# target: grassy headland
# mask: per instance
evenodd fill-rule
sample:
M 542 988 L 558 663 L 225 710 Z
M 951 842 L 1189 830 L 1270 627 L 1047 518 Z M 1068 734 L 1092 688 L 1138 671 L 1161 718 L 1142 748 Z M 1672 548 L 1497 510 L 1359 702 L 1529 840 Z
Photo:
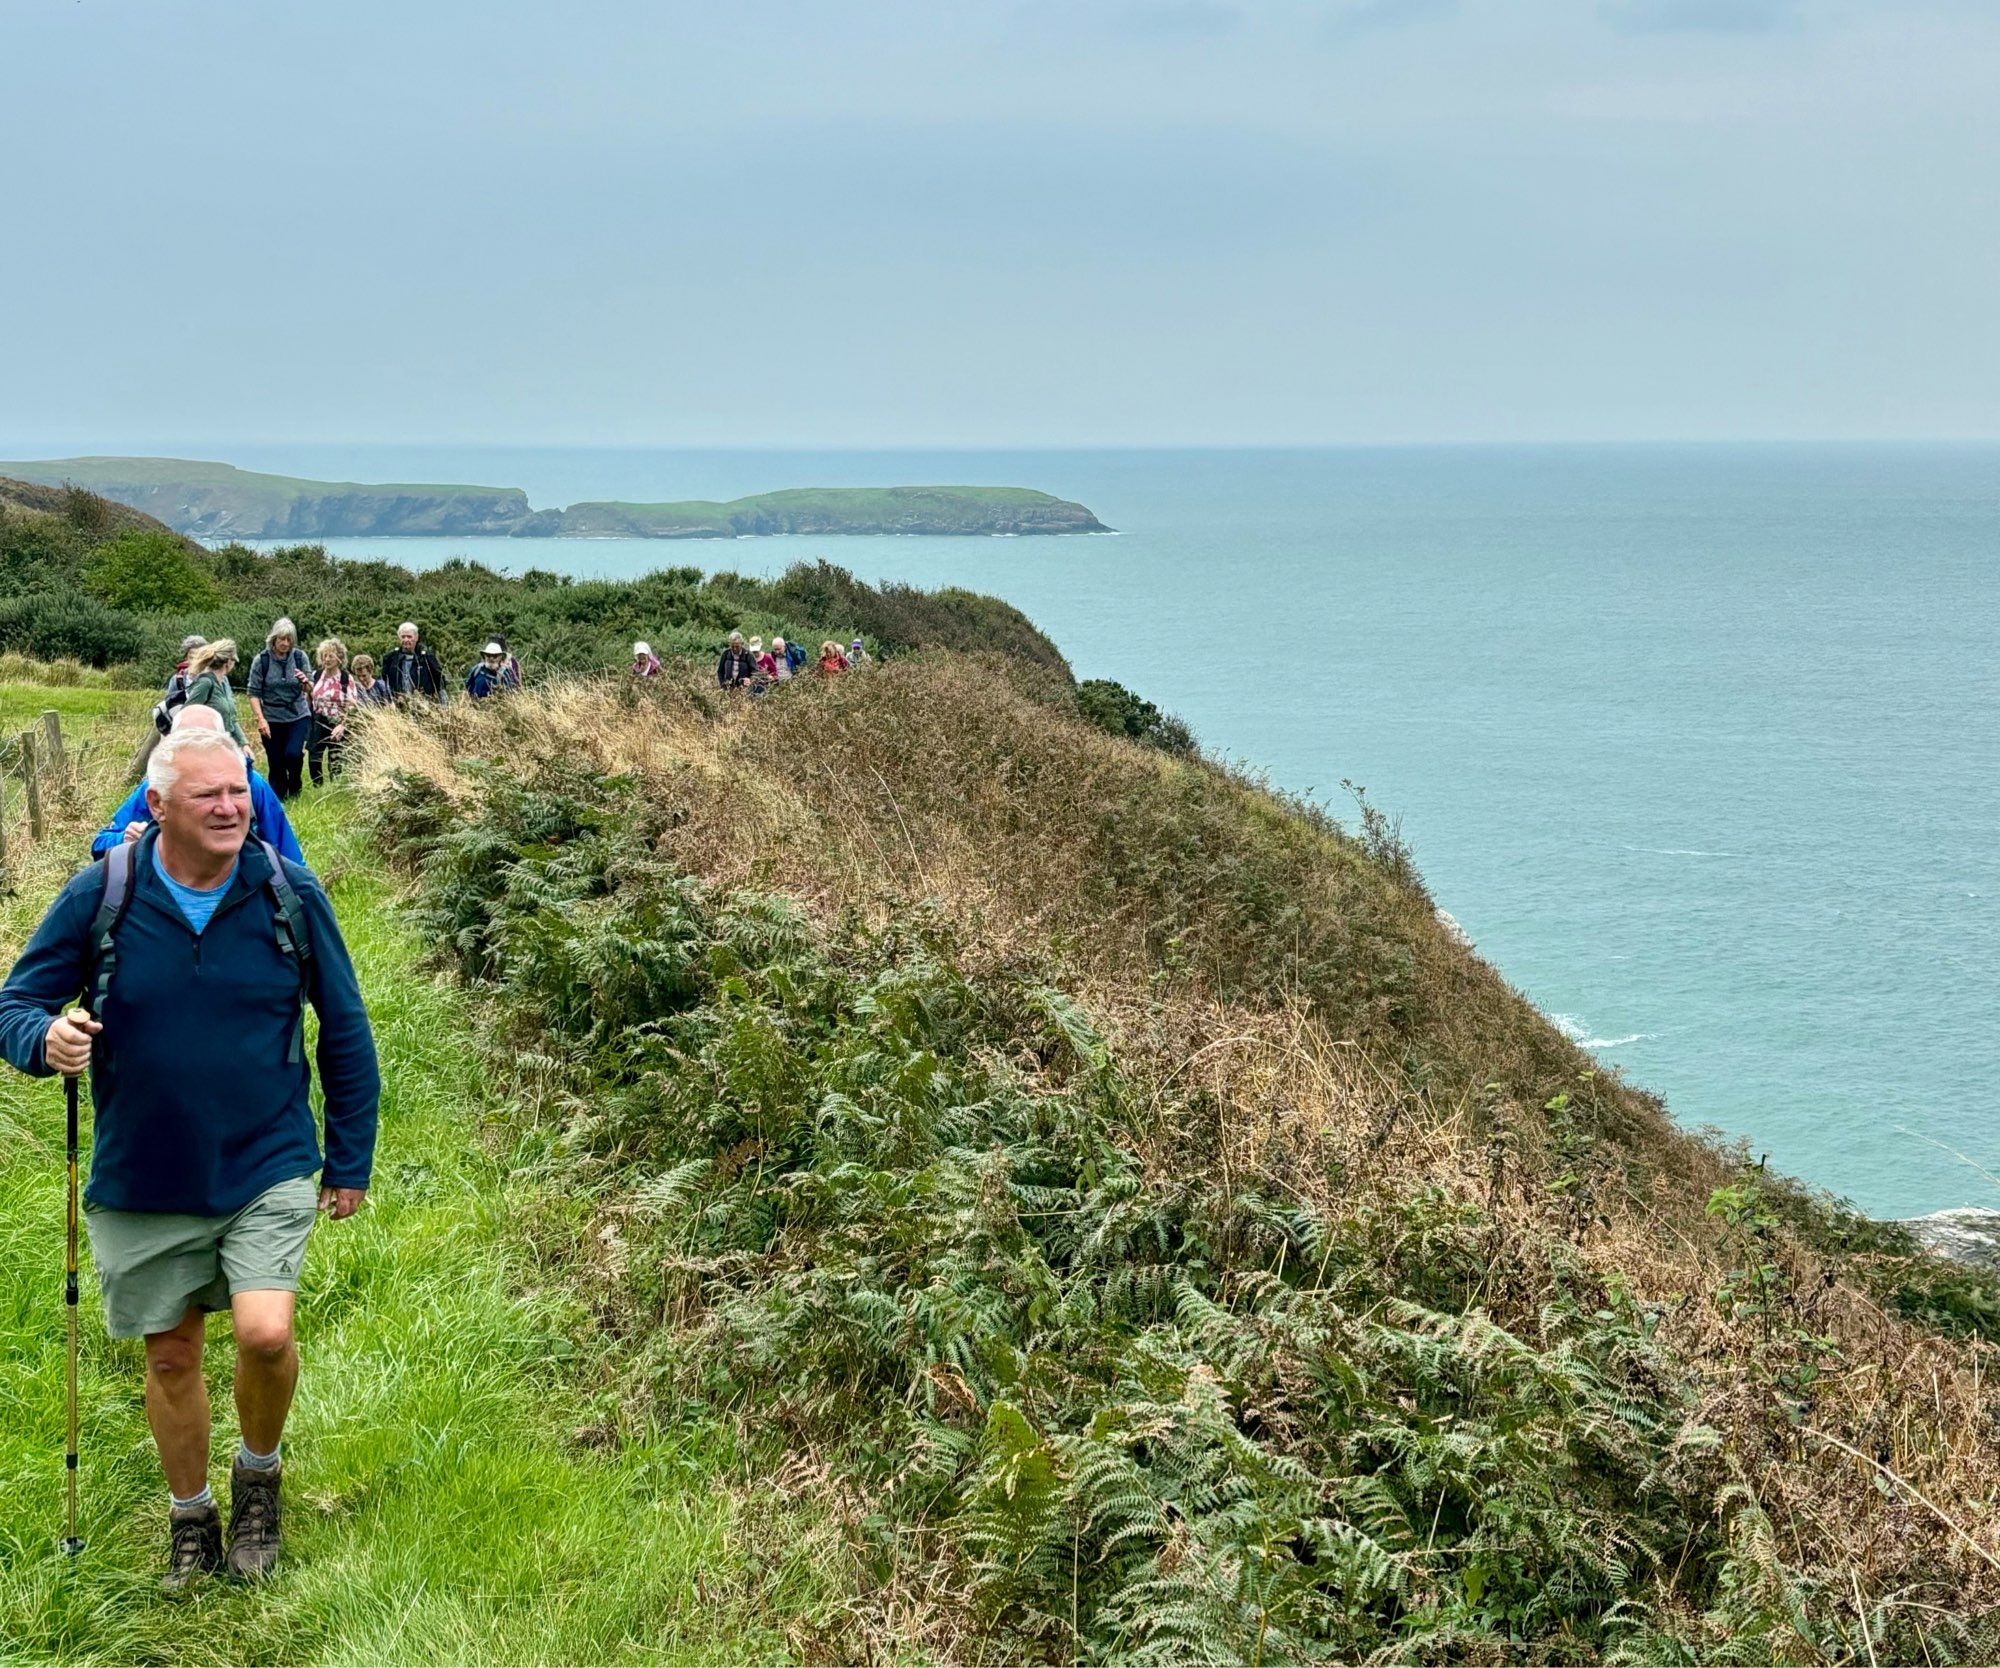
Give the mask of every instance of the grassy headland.
M 721 502 L 636 503 L 588 502 L 561 509 L 533 510 L 520 489 L 441 484 L 328 482 L 247 471 L 221 463 L 163 458 L 80 457 L 0 464 L 0 476 L 55 489 L 71 484 L 151 514 L 178 532 L 208 538 L 323 538 L 341 536 L 444 535 L 467 536 L 721 538 L 767 534 L 1061 534 L 1105 531 L 1086 507 L 1029 489 L 946 486 L 796 489 Z

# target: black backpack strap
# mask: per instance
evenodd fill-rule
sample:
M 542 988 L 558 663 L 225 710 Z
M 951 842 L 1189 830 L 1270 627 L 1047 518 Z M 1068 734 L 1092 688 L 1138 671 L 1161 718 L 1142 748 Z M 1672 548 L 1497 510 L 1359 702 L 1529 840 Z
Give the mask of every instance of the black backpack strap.
M 300 982 L 300 1005 L 293 1031 L 289 1057 L 292 1064 L 303 1060 L 304 1007 L 309 996 L 309 967 L 312 957 L 311 935 L 306 912 L 297 892 L 285 872 L 283 860 L 273 846 L 259 836 L 257 846 L 269 867 L 265 884 L 272 895 L 274 904 L 274 925 L 280 949 L 297 966 Z
M 106 852 L 103 860 L 105 873 L 102 895 L 91 925 L 92 963 L 89 1003 L 91 1015 L 101 1020 L 116 966 L 116 933 L 130 907 L 140 848 L 157 839 L 157 825 L 153 826 L 138 840 L 122 840 Z

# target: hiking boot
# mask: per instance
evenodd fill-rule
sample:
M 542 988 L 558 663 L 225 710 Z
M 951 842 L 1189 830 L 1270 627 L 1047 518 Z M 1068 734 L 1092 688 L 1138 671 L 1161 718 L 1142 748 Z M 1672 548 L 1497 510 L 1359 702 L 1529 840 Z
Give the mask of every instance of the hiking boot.
M 211 1502 L 206 1505 L 170 1508 L 170 1540 L 169 1568 L 161 1583 L 167 1593 L 179 1593 L 203 1576 L 220 1572 L 223 1568 L 222 1527 L 218 1506 Z
M 231 1508 L 227 1562 L 229 1573 L 240 1579 L 253 1581 L 265 1578 L 277 1561 L 280 1548 L 280 1492 L 282 1461 L 264 1470 L 245 1466 L 240 1461 L 231 1466 Z

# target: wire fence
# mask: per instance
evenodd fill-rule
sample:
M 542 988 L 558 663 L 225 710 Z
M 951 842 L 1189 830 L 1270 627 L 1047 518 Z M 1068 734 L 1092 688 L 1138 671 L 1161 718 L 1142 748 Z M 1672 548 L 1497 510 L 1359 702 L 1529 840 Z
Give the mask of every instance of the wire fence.
M 52 813 L 63 801 L 73 782 L 73 763 L 65 741 L 60 714 L 51 708 L 18 734 L 0 739 L 0 886 L 6 884 L 13 855 L 23 846 L 46 838 Z

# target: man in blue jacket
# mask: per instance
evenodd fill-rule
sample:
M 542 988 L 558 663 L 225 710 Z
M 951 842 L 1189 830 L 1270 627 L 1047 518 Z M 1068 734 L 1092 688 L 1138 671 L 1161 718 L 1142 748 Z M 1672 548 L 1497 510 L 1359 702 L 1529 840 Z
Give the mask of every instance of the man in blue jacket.
M 327 897 L 310 872 L 249 843 L 250 791 L 242 751 L 224 734 L 195 729 L 168 736 L 151 757 L 147 798 L 156 829 L 71 880 L 54 902 L 0 989 L 0 1054 L 30 1075 L 91 1073 L 95 1121 L 86 1217 L 110 1335 L 145 1339 L 147 1414 L 171 1492 L 170 1590 L 224 1566 L 221 1519 L 208 1483 L 210 1414 L 202 1367 L 204 1311 L 229 1308 L 236 1338 L 235 1398 L 242 1440 L 232 1470 L 228 1570 L 250 1580 L 268 1573 L 279 1553 L 280 1440 L 299 1372 L 292 1321 L 303 1253 L 317 1210 L 338 1221 L 358 1209 L 370 1179 L 380 1090 L 375 1047 L 354 971 Z M 305 1002 L 316 1008 L 326 1151 L 322 1169 L 303 1042 Z
M 273 845 L 281 856 L 299 864 L 304 862 L 303 853 L 280 800 L 264 778 L 253 766 L 247 768 L 251 800 L 252 835 Z M 143 780 L 117 809 L 105 827 L 92 839 L 91 854 L 102 855 L 125 841 L 140 838 L 153 819 L 146 798 L 148 783 Z M 170 733 L 199 728 L 223 732 L 221 715 L 207 706 L 181 707 L 174 714 Z

